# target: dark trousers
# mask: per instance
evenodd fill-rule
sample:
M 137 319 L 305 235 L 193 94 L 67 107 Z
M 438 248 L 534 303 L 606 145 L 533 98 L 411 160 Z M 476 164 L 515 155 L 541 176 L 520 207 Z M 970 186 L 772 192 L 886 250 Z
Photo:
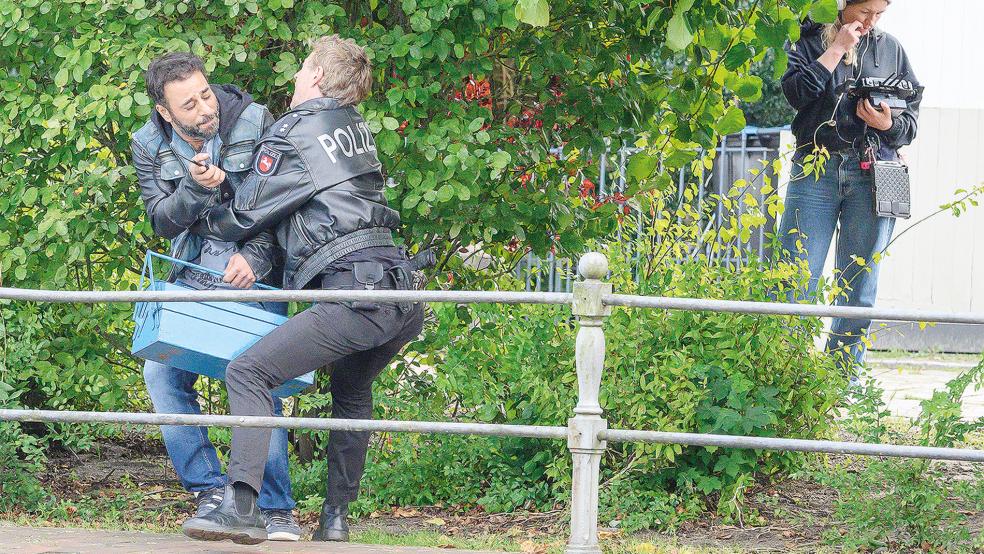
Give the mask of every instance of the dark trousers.
M 378 310 L 355 309 L 344 303 L 320 303 L 293 317 L 230 363 L 225 377 L 232 415 L 272 416 L 273 400 L 269 391 L 287 380 L 329 365 L 334 367 L 329 381 L 332 398 L 332 417 L 346 419 L 370 419 L 372 415 L 372 382 L 404 346 L 422 331 L 423 309 L 418 303 L 406 314 L 393 304 L 378 304 Z M 330 431 L 327 454 L 328 468 L 326 502 L 333 505 L 349 503 L 357 498 L 368 449 L 370 432 Z M 234 428 L 232 438 L 232 448 L 228 472 L 229 482 L 244 482 L 259 492 L 262 483 L 271 429 Z

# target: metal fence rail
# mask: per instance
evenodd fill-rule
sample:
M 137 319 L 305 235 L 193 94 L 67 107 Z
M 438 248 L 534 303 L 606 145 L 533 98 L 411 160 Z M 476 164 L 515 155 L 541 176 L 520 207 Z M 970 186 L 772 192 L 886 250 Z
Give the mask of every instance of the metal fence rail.
M 240 291 L 58 291 L 0 288 L 0 299 L 37 302 L 88 303 L 109 302 L 276 301 L 337 301 L 368 300 L 398 302 L 431 302 L 571 305 L 572 314 L 578 318 L 575 354 L 579 401 L 566 427 L 503 425 L 468 423 L 311 418 L 50 411 L 0 409 L 0 421 L 74 422 L 161 425 L 211 425 L 233 427 L 269 427 L 456 434 L 557 439 L 566 438 L 573 464 L 570 537 L 566 552 L 600 554 L 597 527 L 600 461 L 608 442 L 641 442 L 734 448 L 815 452 L 984 462 L 984 451 L 975 450 L 759 437 L 609 429 L 598 400 L 605 355 L 605 336 L 601 326 L 613 306 L 814 317 L 831 316 L 907 321 L 984 324 L 984 314 L 957 314 L 941 312 L 677 298 L 663 298 L 612 294 L 612 285 L 601 281 L 608 273 L 608 260 L 600 253 L 589 253 L 581 259 L 577 270 L 584 280 L 573 283 L 573 293 L 446 291 Z
M 113 424 L 236 427 L 385 432 L 397 432 L 427 434 L 436 433 L 456 435 L 497 436 L 560 440 L 568 437 L 568 427 L 550 426 L 385 420 L 357 420 L 317 418 L 140 413 L 132 412 L 98 412 L 42 410 L 0 409 L 0 420 L 28 422 L 71 423 L 106 423 Z M 732 435 L 721 435 L 608 429 L 598 432 L 598 440 L 614 442 L 640 442 L 762 450 L 773 450 L 946 460 L 955 461 L 984 462 L 984 451 L 966 449 L 778 438 Z

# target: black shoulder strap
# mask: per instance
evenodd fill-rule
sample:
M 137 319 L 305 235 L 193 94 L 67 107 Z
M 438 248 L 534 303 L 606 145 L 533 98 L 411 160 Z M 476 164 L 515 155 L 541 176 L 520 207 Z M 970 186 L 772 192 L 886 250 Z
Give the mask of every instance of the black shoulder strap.
M 299 113 L 293 112 L 280 119 L 271 128 L 274 135 L 281 138 L 286 137 L 290 130 L 301 120 Z

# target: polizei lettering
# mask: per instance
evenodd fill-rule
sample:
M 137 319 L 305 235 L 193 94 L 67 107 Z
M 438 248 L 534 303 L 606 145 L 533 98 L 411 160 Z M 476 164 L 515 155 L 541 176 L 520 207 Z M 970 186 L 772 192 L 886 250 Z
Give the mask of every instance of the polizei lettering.
M 354 130 L 352 125 L 336 129 L 333 133 L 326 133 L 316 137 L 319 141 L 332 163 L 337 163 L 337 156 L 340 154 L 350 158 L 356 155 L 377 151 L 372 135 L 365 122 L 355 124 Z

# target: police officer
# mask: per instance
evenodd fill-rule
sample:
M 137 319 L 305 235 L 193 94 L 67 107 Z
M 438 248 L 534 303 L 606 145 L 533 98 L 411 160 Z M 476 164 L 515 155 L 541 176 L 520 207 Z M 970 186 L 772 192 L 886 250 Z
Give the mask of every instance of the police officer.
M 333 35 L 312 42 L 312 51 L 296 75 L 291 110 L 261 138 L 254 153 L 252 172 L 231 202 L 212 209 L 192 230 L 219 240 L 241 240 L 270 227 L 286 252 L 284 288 L 377 289 L 410 289 L 411 264 L 392 238 L 400 223 L 399 213 L 387 206 L 381 169 L 372 135 L 355 106 L 368 96 L 371 86 L 370 62 L 364 50 L 353 42 Z M 369 420 L 372 414 L 372 383 L 402 347 L 422 331 L 423 311 L 419 304 L 348 302 L 317 304 L 287 321 L 229 364 L 226 377 L 232 415 L 271 416 L 273 405 L 270 390 L 286 380 L 331 365 L 332 417 Z M 184 522 L 184 533 L 193 538 L 255 544 L 268 538 L 255 504 L 263 477 L 264 454 L 271 435 L 270 429 L 236 428 L 233 433 L 228 486 L 222 503 L 210 513 Z M 315 540 L 348 541 L 347 505 L 357 497 L 369 443 L 369 432 L 333 431 L 329 435 L 327 491 Z M 190 172 L 197 181 L 211 175 L 199 167 Z M 229 283 L 239 277 L 233 269 L 224 276 Z

